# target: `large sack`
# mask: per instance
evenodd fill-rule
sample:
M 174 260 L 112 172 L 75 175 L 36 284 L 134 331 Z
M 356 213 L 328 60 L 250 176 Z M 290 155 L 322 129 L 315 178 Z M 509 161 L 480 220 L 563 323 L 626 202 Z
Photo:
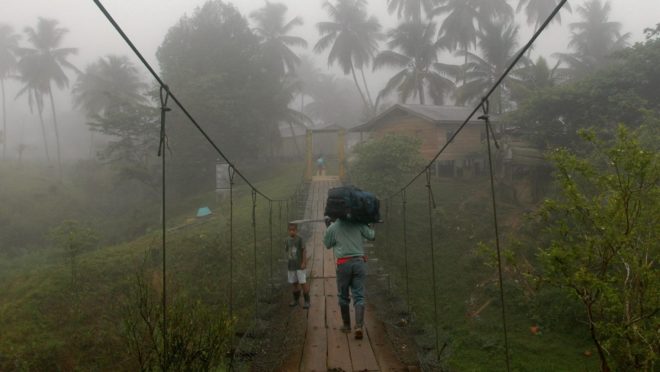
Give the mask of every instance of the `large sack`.
M 324 214 L 334 221 L 338 218 L 361 223 L 373 223 L 381 221 L 379 211 L 380 203 L 373 193 L 361 190 L 353 186 L 343 186 L 341 187 L 331 188 L 328 192 L 328 196 Z

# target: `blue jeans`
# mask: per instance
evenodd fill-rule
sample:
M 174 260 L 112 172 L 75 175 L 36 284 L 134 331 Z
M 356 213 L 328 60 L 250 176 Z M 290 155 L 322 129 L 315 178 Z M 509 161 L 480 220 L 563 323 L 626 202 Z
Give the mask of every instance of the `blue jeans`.
M 339 306 L 345 305 L 346 306 L 350 304 L 349 287 L 353 298 L 354 305 L 364 305 L 364 282 L 366 278 L 367 272 L 366 264 L 362 257 L 356 257 L 336 267 L 336 276 L 338 291 Z

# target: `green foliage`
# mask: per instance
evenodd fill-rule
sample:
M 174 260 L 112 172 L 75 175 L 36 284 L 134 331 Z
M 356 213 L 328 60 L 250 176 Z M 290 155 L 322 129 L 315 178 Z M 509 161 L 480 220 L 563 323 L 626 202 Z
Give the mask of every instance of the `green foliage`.
M 599 70 L 583 80 L 540 91 L 525 101 L 517 111 L 511 114 L 510 119 L 513 124 L 524 129 L 532 140 L 543 148 L 553 148 L 557 146 L 565 146 L 575 149 L 579 149 L 581 141 L 577 133 L 579 129 L 595 126 L 599 127 L 599 132 L 608 134 L 613 139 L 617 124 L 622 122 L 640 124 L 654 120 L 660 111 L 660 102 L 657 98 L 660 85 L 660 71 L 657 67 L 660 62 L 660 39 L 650 39 L 644 43 L 636 45 L 617 54 L 613 64 L 605 69 Z
M 558 150 L 551 156 L 557 168 L 556 175 L 561 197 L 547 200 L 539 212 L 541 222 L 545 227 L 543 236 L 538 240 L 548 242 L 541 246 L 540 257 L 543 270 L 540 276 L 546 283 L 569 291 L 583 304 L 592 339 L 600 355 L 602 368 L 608 365 L 617 370 L 653 370 L 660 344 L 657 330 L 659 325 L 657 313 L 660 308 L 660 276 L 656 267 L 660 252 L 658 223 L 660 216 L 660 157 L 656 151 L 650 151 L 640 146 L 639 141 L 624 128 L 619 127 L 615 143 L 609 145 L 597 139 L 593 132 L 581 132 L 581 136 L 588 142 L 592 151 L 588 158 L 579 157 L 566 150 Z
M 156 328 L 152 334 L 138 310 L 151 308 L 151 324 L 157 328 L 160 316 L 160 230 L 149 232 L 148 226 L 158 223 L 159 206 L 135 185 L 123 187 L 111 172 L 99 170 L 98 163 L 89 163 L 89 170 L 82 165 L 72 172 L 73 186 L 66 176 L 59 188 L 31 203 L 29 197 L 49 191 L 48 174 L 26 175 L 28 168 L 21 171 L 1 166 L 3 185 L 0 195 L 2 221 L 11 221 L 20 217 L 26 228 L 20 232 L 46 242 L 47 231 L 65 219 L 76 219 L 92 225 L 102 237 L 102 248 L 80 252 L 76 261 L 78 273 L 85 278 L 72 294 L 69 269 L 53 249 L 30 250 L 19 257 L 0 256 L 0 370 L 140 370 L 140 361 L 134 354 L 140 346 L 145 354 L 162 352 L 161 332 Z M 234 189 L 234 255 L 233 259 L 234 317 L 230 321 L 227 315 L 229 286 L 228 201 L 215 202 L 214 192 L 200 193 L 193 198 L 168 200 L 168 245 L 167 249 L 169 360 L 170 370 L 206 370 L 205 365 L 222 371 L 230 327 L 242 332 L 254 322 L 255 287 L 260 290 L 260 318 L 266 321 L 276 303 L 266 303 L 270 283 L 286 280 L 285 267 L 276 262 L 280 250 L 269 251 L 269 205 L 261 197 L 257 201 L 256 216 L 257 238 L 257 267 L 254 262 L 251 194 L 245 185 L 239 182 Z M 285 164 L 265 169 L 242 169 L 259 189 L 277 199 L 285 199 L 292 193 L 300 179 L 302 164 Z M 287 220 L 294 219 L 292 207 L 274 204 L 272 236 L 277 239 L 285 234 Z M 215 214 L 210 219 L 189 221 L 199 205 L 209 205 Z M 138 297 L 136 272 L 140 272 L 146 293 Z M 139 271 L 146 253 L 153 259 L 147 270 Z M 140 308 L 139 298 L 149 298 L 149 306 Z M 131 326 L 136 337 L 133 344 L 128 344 Z M 157 358 L 150 365 L 158 369 L 162 360 Z M 6 234 L 5 225 L 0 223 L 0 233 Z M 2 252 L 8 248 L 2 235 Z M 18 210 L 10 200 L 25 208 Z
M 424 165 L 424 161 L 419 152 L 421 141 L 417 138 L 406 136 L 388 135 L 382 138 L 359 144 L 355 147 L 354 152 L 356 159 L 350 163 L 349 168 L 352 181 L 357 185 L 373 192 L 381 197 L 387 197 L 404 185 L 402 184 Z
M 136 367 L 143 371 L 148 370 L 203 370 L 207 371 L 218 367 L 223 363 L 225 355 L 229 350 L 233 324 L 226 314 L 220 315 L 209 306 L 201 301 L 179 295 L 169 299 L 167 314 L 167 334 L 164 333 L 163 310 L 160 293 L 149 282 L 147 271 L 143 268 L 136 275 L 129 295 L 123 303 L 122 336 L 124 341 Z
M 97 234 L 93 229 L 83 226 L 79 221 L 73 220 L 66 220 L 50 231 L 50 235 L 57 248 L 61 249 L 69 257 L 74 257 L 86 251 L 94 249 L 98 244 L 99 239 Z

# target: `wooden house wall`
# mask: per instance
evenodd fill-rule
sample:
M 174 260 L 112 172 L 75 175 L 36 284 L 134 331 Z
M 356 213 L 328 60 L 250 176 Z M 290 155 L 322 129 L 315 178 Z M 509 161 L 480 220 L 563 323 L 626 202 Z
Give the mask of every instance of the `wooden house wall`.
M 393 116 L 389 118 L 383 119 L 384 121 L 376 130 L 373 137 L 380 138 L 388 134 L 405 135 L 415 137 L 422 141 L 420 150 L 421 154 L 425 159 L 429 160 L 433 158 L 451 135 L 460 125 L 459 123 L 433 124 L 423 119 L 409 115 L 405 116 Z M 482 139 L 483 127 L 476 124 L 468 124 L 450 145 L 440 157 L 439 160 L 456 160 L 463 159 L 473 154 L 483 150 Z

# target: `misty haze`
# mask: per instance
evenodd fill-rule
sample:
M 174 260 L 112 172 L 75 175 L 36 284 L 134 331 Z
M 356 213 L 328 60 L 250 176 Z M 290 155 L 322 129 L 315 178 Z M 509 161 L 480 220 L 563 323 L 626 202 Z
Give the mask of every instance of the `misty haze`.
M 660 350 L 660 271 L 660 2 L 654 0 L 63 0 L 1 0 L 0 25 L 0 371 L 198 371 L 371 371 L 402 370 L 445 371 L 655 371 Z

